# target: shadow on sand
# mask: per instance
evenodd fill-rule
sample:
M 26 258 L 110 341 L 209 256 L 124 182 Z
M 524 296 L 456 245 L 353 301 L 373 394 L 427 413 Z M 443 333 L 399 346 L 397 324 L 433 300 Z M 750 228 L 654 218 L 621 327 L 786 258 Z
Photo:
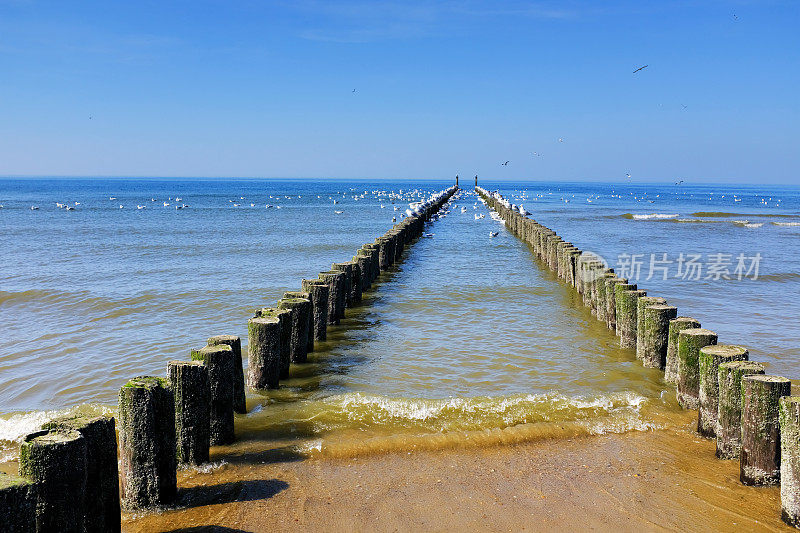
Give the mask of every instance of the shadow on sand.
M 288 488 L 289 484 L 284 481 L 275 479 L 267 480 L 250 480 L 230 482 L 207 486 L 203 485 L 179 489 L 179 506 L 186 508 L 198 507 L 215 504 L 224 504 L 238 502 L 248 502 L 268 499 Z M 219 531 L 234 531 L 226 528 Z

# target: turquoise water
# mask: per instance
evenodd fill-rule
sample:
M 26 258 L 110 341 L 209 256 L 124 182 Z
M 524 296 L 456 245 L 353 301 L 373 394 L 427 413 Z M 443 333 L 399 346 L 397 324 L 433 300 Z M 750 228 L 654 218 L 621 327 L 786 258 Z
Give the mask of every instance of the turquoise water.
M 229 333 L 246 337 L 246 318 L 334 263 L 349 259 L 358 247 L 386 231 L 412 200 L 449 186 L 449 182 L 327 181 L 0 180 L 0 244 L 4 266 L 0 280 L 0 320 L 5 341 L 0 350 L 0 450 L 12 457 L 16 439 L 54 413 L 75 409 L 113 411 L 119 386 L 134 375 L 164 374 L 167 360 L 185 357 L 211 335 Z M 533 437 L 555 424 L 581 432 L 624 431 L 666 424 L 677 408 L 659 371 L 644 368 L 580 304 L 572 291 L 539 266 L 527 246 L 508 234 L 467 189 L 405 254 L 403 262 L 385 275 L 304 365 L 296 366 L 279 391 L 248 394 L 249 414 L 237 420 L 242 439 L 286 438 L 318 450 L 375 437 L 403 446 L 433 434 L 451 441 L 504 431 L 500 439 Z M 638 284 L 719 333 L 720 342 L 744 344 L 773 371 L 793 378 L 800 362 L 799 327 L 793 313 L 800 290 L 800 191 L 791 188 L 609 184 L 510 183 L 486 182 L 576 245 L 601 254 L 614 267 L 620 254 L 640 254 L 646 261 Z M 725 254 L 734 258 L 760 256 L 758 277 L 724 280 L 676 278 L 676 263 L 669 265 L 667 281 L 659 274 L 646 281 L 651 253 L 676 260 L 680 254 Z M 56 207 L 68 202 L 75 210 Z

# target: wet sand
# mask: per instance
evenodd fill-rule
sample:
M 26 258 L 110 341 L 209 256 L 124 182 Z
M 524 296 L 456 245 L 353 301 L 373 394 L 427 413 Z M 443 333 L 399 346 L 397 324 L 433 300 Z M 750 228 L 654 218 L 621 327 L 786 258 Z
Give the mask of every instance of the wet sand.
M 679 426 L 655 431 L 543 440 L 512 445 L 363 455 L 347 458 L 318 457 L 306 459 L 277 451 L 216 456 L 228 462 L 211 473 L 183 472 L 179 474 L 182 507 L 158 514 L 124 517 L 125 532 L 175 531 L 491 531 L 589 529 L 624 531 L 762 531 L 791 530 L 780 521 L 779 487 L 757 488 L 742 486 L 738 480 L 738 461 L 722 461 L 714 458 L 714 442 L 700 438 L 691 429 L 696 412 L 686 412 Z

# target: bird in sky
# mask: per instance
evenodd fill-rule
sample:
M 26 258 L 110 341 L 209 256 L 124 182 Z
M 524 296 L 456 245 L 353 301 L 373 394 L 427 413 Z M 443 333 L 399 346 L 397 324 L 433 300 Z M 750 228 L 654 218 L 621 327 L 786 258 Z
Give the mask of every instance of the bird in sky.
M 739 19 L 739 17 L 734 13 L 733 15 L 733 19 L 736 21 L 740 20 Z
M 564 142 L 563 139 L 564 138 L 560 138 L 559 137 L 558 142 L 562 143 Z
M 91 120 L 92 118 L 91 114 L 88 118 Z
M 540 157 L 542 154 L 537 152 L 533 152 L 532 155 L 536 157 Z
M 679 185 L 683 183 L 684 181 L 685 180 L 680 180 L 676 182 L 676 185 Z
M 688 107 L 687 105 L 683 104 L 681 104 L 683 109 L 687 109 Z
M 510 161 L 506 161 L 503 163 L 501 163 L 501 166 L 507 166 Z
M 631 175 L 630 173 L 626 173 L 626 178 L 630 180 L 631 179 Z
M 648 67 L 650 65 L 645 65 L 641 67 L 640 67 L 633 71 L 634 74 Z

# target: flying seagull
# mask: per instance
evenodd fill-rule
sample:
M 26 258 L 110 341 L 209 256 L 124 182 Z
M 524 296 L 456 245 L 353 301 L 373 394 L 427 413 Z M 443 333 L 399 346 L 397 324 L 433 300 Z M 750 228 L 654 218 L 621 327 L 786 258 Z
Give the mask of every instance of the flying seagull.
M 648 67 L 650 65 L 645 65 L 633 71 L 634 74 Z
M 501 166 L 507 166 L 510 161 L 506 161 L 503 163 L 501 163 Z
M 679 185 L 683 183 L 684 181 L 685 180 L 680 180 L 676 182 L 676 185 Z

